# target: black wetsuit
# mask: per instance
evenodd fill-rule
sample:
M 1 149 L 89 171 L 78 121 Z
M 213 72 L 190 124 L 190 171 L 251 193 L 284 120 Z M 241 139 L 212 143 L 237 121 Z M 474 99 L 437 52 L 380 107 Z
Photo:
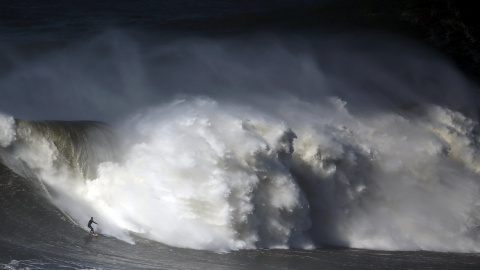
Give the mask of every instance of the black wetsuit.
M 88 227 L 92 230 L 90 231 L 93 235 L 95 233 L 93 227 L 92 228 L 92 223 L 98 224 L 92 220 L 94 219 L 91 219 L 88 223 Z

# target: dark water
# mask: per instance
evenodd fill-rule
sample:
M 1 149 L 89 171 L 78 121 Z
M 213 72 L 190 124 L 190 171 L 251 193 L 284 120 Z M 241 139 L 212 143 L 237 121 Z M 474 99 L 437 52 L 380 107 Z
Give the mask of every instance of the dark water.
M 385 33 L 364 31 L 369 24 L 353 25 L 352 19 L 369 7 L 346 1 L 206 1 L 24 1 L 0 2 L 0 269 L 477 269 L 480 265 L 480 195 L 478 120 L 478 89 L 444 57 L 411 41 Z M 92 214 L 100 224 L 98 237 L 90 236 L 85 225 Z

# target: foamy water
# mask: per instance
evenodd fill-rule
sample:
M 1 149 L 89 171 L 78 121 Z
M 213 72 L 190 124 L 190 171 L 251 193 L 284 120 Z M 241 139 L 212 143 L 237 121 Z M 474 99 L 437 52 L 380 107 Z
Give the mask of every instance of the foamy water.
M 0 146 L 3 147 L 7 147 L 13 141 L 15 137 L 14 120 L 12 116 L 10 116 L 4 115 L 0 113 Z

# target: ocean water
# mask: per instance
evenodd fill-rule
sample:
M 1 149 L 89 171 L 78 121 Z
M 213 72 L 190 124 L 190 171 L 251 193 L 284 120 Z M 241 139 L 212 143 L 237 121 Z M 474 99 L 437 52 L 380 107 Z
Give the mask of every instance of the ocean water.
M 23 1 L 1 4 L 0 61 L 0 266 L 4 269 L 458 269 L 477 269 L 479 265 L 480 187 L 480 153 L 478 131 L 478 86 L 461 73 L 445 56 L 413 41 L 384 32 L 343 29 L 315 22 L 308 10 L 335 5 L 336 1 L 281 1 L 274 3 L 208 1 L 171 3 L 166 1 L 73 2 L 69 3 Z M 98 237 L 91 236 L 86 225 L 93 216 Z

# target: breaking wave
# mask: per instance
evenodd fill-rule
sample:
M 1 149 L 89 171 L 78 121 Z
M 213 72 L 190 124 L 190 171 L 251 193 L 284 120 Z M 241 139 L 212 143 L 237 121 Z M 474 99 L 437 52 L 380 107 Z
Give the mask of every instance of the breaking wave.
M 132 104 L 143 108 L 112 127 L 96 122 L 25 121 L 6 115 L 0 115 L 0 158 L 12 171 L 42 186 L 52 202 L 76 225 L 85 229 L 84 222 L 94 215 L 101 233 L 134 243 L 134 235 L 175 246 L 220 251 L 261 248 L 315 248 L 327 245 L 374 249 L 479 252 L 480 203 L 479 198 L 480 179 L 478 125 L 468 107 L 468 98 L 459 93 L 454 105 L 446 94 L 453 87 L 467 89 L 468 84 L 447 65 L 441 64 L 436 75 L 419 84 L 415 72 L 433 64 L 430 60 L 423 62 L 414 57 L 378 56 L 378 52 L 351 53 L 348 47 L 335 47 L 327 52 L 328 44 L 311 55 L 300 54 L 290 47 L 273 46 L 264 54 L 227 44 L 202 41 L 195 45 L 180 42 L 149 52 L 147 59 L 172 55 L 178 58 L 165 60 L 172 69 L 164 77 L 166 85 L 182 90 L 196 82 L 199 88 L 220 84 L 226 92 L 206 91 L 205 95 L 187 91 L 185 98 L 169 98 L 173 102 L 159 102 L 146 108 L 144 101 L 132 100 Z M 209 68 L 187 82 L 167 76 L 197 68 L 199 62 Z M 141 66 L 141 54 L 131 43 L 124 58 Z M 132 87 L 147 86 L 139 81 L 149 78 L 148 71 L 133 75 Z M 349 58 L 353 71 L 331 59 Z M 154 65 L 156 71 L 164 69 L 164 62 L 159 66 L 152 61 L 144 65 Z M 446 77 L 457 84 L 445 86 Z M 278 67 L 278 62 L 283 67 L 294 67 L 290 72 Z M 131 97 L 131 91 L 124 90 L 125 98 Z M 394 59 L 403 63 L 392 67 Z M 280 88 L 278 95 L 273 95 L 275 87 Z M 411 73 L 407 71 L 412 67 L 419 67 Z M 206 61 L 205 53 L 212 57 Z

